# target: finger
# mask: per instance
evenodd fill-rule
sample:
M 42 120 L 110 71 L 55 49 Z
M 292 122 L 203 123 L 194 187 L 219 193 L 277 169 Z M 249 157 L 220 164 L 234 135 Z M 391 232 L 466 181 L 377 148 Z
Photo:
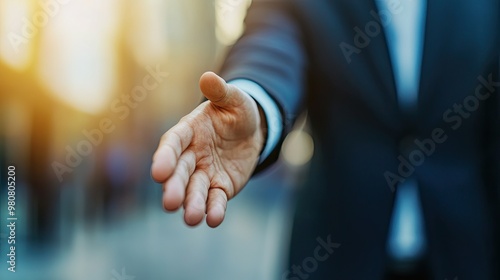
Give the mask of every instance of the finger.
M 185 211 L 184 215 L 184 219 L 187 224 L 191 226 L 194 226 L 200 223 L 205 215 L 206 211 L 206 205 L 210 183 L 209 179 L 206 174 L 202 170 L 198 170 L 191 176 L 187 190 L 186 197 L 184 204 Z
M 200 81 L 200 88 L 206 98 L 207 98 L 215 105 L 222 108 L 229 108 L 235 106 L 237 106 L 243 102 L 242 94 L 238 88 L 234 86 L 227 84 L 224 79 L 212 72 L 206 72 L 201 76 Z
M 163 205 L 166 210 L 170 211 L 174 211 L 178 209 L 182 204 L 185 197 L 186 187 L 189 181 L 189 179 L 193 173 L 195 169 L 196 163 L 196 158 L 194 153 L 190 151 L 186 151 L 180 158 L 173 174 L 163 185 L 164 189 L 163 196 Z
M 220 225 L 224 219 L 228 199 L 226 194 L 223 189 L 217 188 L 213 188 L 209 190 L 207 205 L 207 215 L 206 222 L 210 227 L 214 228 Z
M 188 147 L 192 140 L 193 136 L 193 132 L 190 126 L 181 121 L 181 122 L 172 128 L 163 135 L 158 147 L 153 157 L 153 160 L 151 168 L 151 174 L 153 179 L 157 182 L 165 182 L 172 174 L 177 166 L 177 162 L 183 151 Z

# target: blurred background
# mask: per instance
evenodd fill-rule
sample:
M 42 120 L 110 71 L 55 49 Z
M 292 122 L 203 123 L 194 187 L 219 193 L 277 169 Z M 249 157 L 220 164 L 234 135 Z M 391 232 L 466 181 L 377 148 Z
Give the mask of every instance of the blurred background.
M 313 152 L 313 142 L 307 131 L 307 117 L 303 116 L 284 144 L 280 161 L 273 167 L 251 181 L 241 194 L 229 203 L 225 222 L 218 229 L 210 229 L 204 224 L 192 229 L 183 224 L 181 211 L 167 215 L 161 208 L 161 187 L 151 180 L 149 170 L 152 155 L 162 134 L 202 101 L 197 81 L 203 72 L 217 69 L 227 49 L 239 36 L 244 29 L 243 21 L 249 0 L 0 0 L 0 180 L 0 279 L 266 279 L 278 279 L 283 272 L 286 261 L 293 208 L 293 194 L 307 170 L 307 164 Z M 8 272 L 7 171 L 7 166 L 15 166 L 16 176 L 16 273 Z

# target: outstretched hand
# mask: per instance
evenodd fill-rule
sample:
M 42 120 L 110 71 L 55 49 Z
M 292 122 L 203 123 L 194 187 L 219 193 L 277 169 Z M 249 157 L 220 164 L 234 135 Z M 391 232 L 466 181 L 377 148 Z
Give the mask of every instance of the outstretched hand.
M 181 119 L 178 124 L 173 127 L 164 134 L 154 155 L 151 170 L 153 179 L 163 185 L 163 207 L 170 212 L 184 206 L 184 219 L 187 224 L 193 226 L 199 224 L 206 214 L 206 222 L 211 227 L 216 227 L 221 224 L 224 218 L 228 199 L 232 198 L 244 187 L 254 170 L 264 142 L 266 126 L 264 117 L 256 103 L 250 96 L 234 86 L 226 83 L 222 78 L 211 72 L 207 72 L 200 77 L 200 87 L 204 95 L 208 100 L 201 104 L 189 114 Z

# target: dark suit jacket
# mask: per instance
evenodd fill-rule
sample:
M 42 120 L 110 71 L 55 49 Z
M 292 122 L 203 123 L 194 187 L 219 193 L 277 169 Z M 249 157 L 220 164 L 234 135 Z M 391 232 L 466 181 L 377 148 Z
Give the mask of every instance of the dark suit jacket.
M 245 78 L 257 82 L 272 96 L 281 108 L 285 122 L 285 136 L 298 112 L 308 108 L 316 145 L 308 183 L 300 197 L 296 214 L 291 247 L 291 264 L 302 265 L 307 258 L 313 256 L 318 237 L 342 244 L 324 262 L 320 260 L 308 279 L 382 279 L 386 264 L 385 247 L 395 193 L 390 183 L 412 177 L 418 181 L 428 243 L 428 260 L 434 279 L 499 279 L 500 134 L 500 65 L 500 2 L 492 0 L 428 1 L 418 112 L 409 115 L 399 109 L 390 59 L 383 27 L 378 34 L 372 21 L 377 21 L 373 13 L 378 11 L 374 1 L 328 0 L 255 0 L 247 16 L 245 33 L 228 54 L 222 72 L 226 79 Z M 422 148 L 415 144 L 416 138 L 423 143 L 437 133 L 442 133 L 437 139 L 444 142 Z M 369 39 L 368 43 L 357 37 L 355 27 L 359 27 Z M 264 167 L 276 159 L 279 147 L 262 166 Z M 346 59 L 346 45 L 353 53 Z M 364 30 L 370 22 L 371 30 Z

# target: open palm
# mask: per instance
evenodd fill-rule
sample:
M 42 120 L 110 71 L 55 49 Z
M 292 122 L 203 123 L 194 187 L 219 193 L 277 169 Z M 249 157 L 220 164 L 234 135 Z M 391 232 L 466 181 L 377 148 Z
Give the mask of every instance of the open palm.
M 206 223 L 212 227 L 216 227 L 223 221 L 226 209 L 227 201 L 236 195 L 243 187 L 249 179 L 256 165 L 264 141 L 265 121 L 255 101 L 249 96 L 234 86 L 226 84 L 224 80 L 213 73 L 207 72 L 200 79 L 200 87 L 208 101 L 201 104 L 189 114 L 181 119 L 178 124 L 173 127 L 164 134 L 154 155 L 151 171 L 153 179 L 163 185 L 163 202 L 164 208 L 170 211 L 175 211 L 183 205 L 185 210 L 184 219 L 188 225 L 195 225 L 200 223 L 207 213 Z

